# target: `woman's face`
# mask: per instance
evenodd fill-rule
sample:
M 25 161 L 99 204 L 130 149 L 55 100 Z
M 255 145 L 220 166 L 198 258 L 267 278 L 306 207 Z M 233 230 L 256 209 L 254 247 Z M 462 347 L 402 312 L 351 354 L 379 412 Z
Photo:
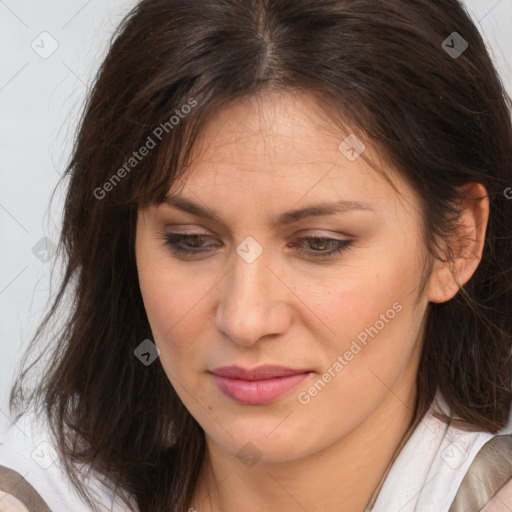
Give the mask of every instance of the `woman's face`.
M 182 182 L 170 191 L 176 200 L 138 212 L 136 254 L 141 292 L 163 368 L 182 401 L 204 430 L 209 443 L 232 454 L 251 455 L 270 461 L 286 461 L 318 452 L 352 432 L 383 408 L 401 410 L 411 418 L 423 324 L 428 296 L 418 296 L 427 253 L 422 242 L 419 207 L 413 192 L 396 173 L 391 176 L 402 197 L 363 159 L 381 160 L 368 144 L 359 158 L 352 138 L 340 146 L 347 136 L 328 123 L 308 97 L 286 93 L 275 93 L 238 101 L 225 108 L 206 128 L 202 145 Z M 267 365 L 281 367 L 254 373 L 244 373 Z M 195 213 L 184 208 L 185 202 L 197 205 Z M 173 246 L 166 244 L 165 234 L 173 234 Z M 214 213 L 214 218 L 200 213 L 199 209 Z M 178 253 L 179 249 L 191 250 L 190 254 Z M 233 367 L 222 375 L 220 368 Z

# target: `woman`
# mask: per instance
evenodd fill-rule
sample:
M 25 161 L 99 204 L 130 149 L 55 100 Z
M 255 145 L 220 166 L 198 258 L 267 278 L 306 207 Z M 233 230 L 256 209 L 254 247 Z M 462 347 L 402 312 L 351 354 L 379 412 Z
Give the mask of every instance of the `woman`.
M 510 104 L 475 26 L 457 1 L 396 0 L 190 1 L 144 0 L 127 16 L 115 37 L 87 103 L 69 167 L 61 246 L 67 257 L 66 277 L 36 339 L 72 290 L 73 309 L 54 346 L 48 369 L 32 393 L 23 395 L 25 370 L 11 392 L 12 413 L 28 410 L 9 431 L 0 450 L 3 497 L 33 510 L 247 511 L 282 510 L 385 512 L 499 510 L 511 508 L 512 449 L 510 436 L 512 307 L 512 202 L 507 199 L 512 180 L 512 134 Z

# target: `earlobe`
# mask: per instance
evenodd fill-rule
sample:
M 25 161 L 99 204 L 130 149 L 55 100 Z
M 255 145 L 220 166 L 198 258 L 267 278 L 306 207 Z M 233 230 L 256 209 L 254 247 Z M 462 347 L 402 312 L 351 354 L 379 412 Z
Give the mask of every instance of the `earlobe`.
M 459 288 L 457 285 L 451 269 L 449 268 L 448 263 L 442 263 L 433 272 L 430 282 L 429 293 L 429 301 L 435 303 L 443 303 L 448 301 L 455 296 Z
M 457 202 L 462 209 L 457 229 L 452 238 L 452 242 L 447 249 L 447 262 L 436 261 L 430 280 L 429 293 L 429 301 L 437 303 L 446 302 L 453 298 L 461 287 L 469 281 L 481 261 L 489 215 L 489 203 L 487 191 L 481 183 L 468 183 L 458 191 L 464 199 Z

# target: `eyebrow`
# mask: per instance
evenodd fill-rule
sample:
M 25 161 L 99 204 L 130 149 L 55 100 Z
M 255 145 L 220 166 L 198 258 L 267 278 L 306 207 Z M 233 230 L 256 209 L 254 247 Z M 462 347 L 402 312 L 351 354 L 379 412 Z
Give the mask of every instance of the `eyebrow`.
M 336 202 L 325 202 L 307 206 L 302 208 L 288 211 L 270 217 L 269 222 L 273 225 L 288 225 L 308 217 L 325 216 L 359 210 L 376 211 L 367 204 L 356 201 L 346 200 L 341 200 Z M 223 223 L 218 214 L 213 210 L 205 206 L 200 205 L 182 196 L 167 194 L 162 202 L 163 203 L 194 215 Z

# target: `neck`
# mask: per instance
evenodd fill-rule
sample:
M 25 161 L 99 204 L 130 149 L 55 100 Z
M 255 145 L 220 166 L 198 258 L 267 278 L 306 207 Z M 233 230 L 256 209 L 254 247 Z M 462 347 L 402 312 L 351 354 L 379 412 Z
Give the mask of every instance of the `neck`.
M 281 462 L 261 460 L 255 465 L 247 469 L 233 454 L 228 454 L 206 435 L 207 452 L 192 501 L 191 508 L 201 512 L 262 512 L 280 510 L 319 512 L 363 512 L 388 468 L 411 422 L 416 398 L 415 389 L 392 389 L 376 410 L 351 432 L 322 451 L 300 459 Z

